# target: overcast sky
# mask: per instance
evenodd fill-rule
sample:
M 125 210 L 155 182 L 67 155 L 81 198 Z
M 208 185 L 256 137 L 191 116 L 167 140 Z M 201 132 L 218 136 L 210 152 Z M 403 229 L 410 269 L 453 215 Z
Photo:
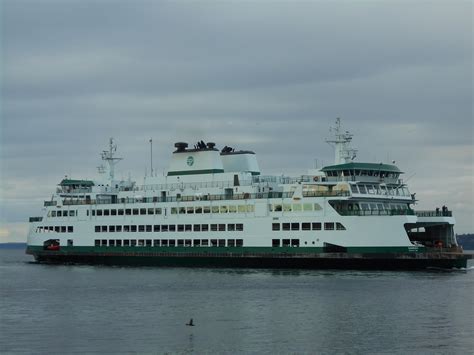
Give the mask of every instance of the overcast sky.
M 1 1 L 1 193 L 0 242 L 26 240 L 28 217 L 40 214 L 43 200 L 49 198 L 56 185 L 66 174 L 74 178 L 94 178 L 100 161 L 99 152 L 106 148 L 108 137 L 115 137 L 124 160 L 117 166 L 118 176 L 131 176 L 140 181 L 149 162 L 149 139 L 154 138 L 154 167 L 160 171 L 167 168 L 174 142 L 203 140 L 255 151 L 263 173 L 297 173 L 313 167 L 316 160 L 329 164 L 333 162 L 333 149 L 323 141 L 336 117 L 341 117 L 344 127 L 355 134 L 354 144 L 359 150 L 358 161 L 396 161 L 420 201 L 417 209 L 433 209 L 444 204 L 455 211 L 458 233 L 474 232 L 473 183 L 473 6 L 471 1 L 149 1 L 15 1 Z

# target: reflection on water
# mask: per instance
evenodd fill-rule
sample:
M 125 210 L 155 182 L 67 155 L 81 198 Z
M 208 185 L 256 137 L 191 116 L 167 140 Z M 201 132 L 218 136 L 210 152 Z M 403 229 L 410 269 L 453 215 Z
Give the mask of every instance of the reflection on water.
M 301 270 L 156 268 L 148 267 L 60 266 L 29 263 L 30 258 L 21 251 L 0 251 L 0 349 L 5 352 L 45 353 L 86 352 L 190 353 L 241 352 L 313 353 L 318 352 L 361 353 L 400 352 L 433 352 L 464 353 L 472 351 L 474 275 L 472 269 L 461 271 L 443 271 L 435 270 L 423 272 Z M 197 326 L 185 326 L 191 317 Z M 52 337 L 54 341 L 44 342 Z

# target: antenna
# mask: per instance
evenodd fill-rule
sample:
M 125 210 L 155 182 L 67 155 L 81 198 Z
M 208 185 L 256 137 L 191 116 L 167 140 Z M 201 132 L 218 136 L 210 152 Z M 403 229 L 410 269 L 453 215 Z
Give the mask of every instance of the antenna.
M 149 141 L 150 145 L 150 155 L 151 171 L 151 176 L 153 176 L 153 159 L 152 152 L 153 154 L 152 145 L 152 139 L 151 137 Z
M 342 132 L 341 127 L 340 118 L 337 118 L 335 127 L 330 127 L 330 132 L 333 133 L 334 138 L 330 139 L 326 139 L 326 142 L 331 145 L 335 148 L 335 164 L 341 164 L 348 163 L 356 158 L 357 150 L 351 147 L 350 145 L 353 135 L 348 131 Z
M 114 157 L 114 155 L 117 150 L 117 146 L 114 142 L 114 139 L 111 137 L 109 140 L 109 150 L 104 150 L 101 154 L 102 160 L 104 160 L 109 166 L 109 176 L 111 181 L 113 181 L 114 177 L 114 168 L 118 161 L 122 160 L 123 158 Z

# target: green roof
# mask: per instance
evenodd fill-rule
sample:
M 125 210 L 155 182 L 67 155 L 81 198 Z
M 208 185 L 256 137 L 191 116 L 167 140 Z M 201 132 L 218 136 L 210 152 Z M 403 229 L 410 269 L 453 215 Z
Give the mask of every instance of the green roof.
M 397 166 L 393 165 L 386 164 L 380 163 L 368 163 L 350 162 L 352 163 L 347 163 L 328 166 L 324 167 L 321 171 L 329 171 L 352 170 L 363 170 L 382 171 L 400 173 L 404 173 L 399 170 Z
M 60 183 L 59 185 L 64 186 L 68 186 L 77 185 L 86 186 L 91 187 L 89 186 L 94 186 L 94 182 L 89 180 L 77 180 L 67 179 L 63 179 Z

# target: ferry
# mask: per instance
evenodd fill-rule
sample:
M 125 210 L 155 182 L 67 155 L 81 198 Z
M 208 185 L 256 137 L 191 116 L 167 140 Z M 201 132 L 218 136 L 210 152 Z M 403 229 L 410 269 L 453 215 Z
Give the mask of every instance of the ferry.
M 457 243 L 454 232 L 455 220 L 447 207 L 426 211 L 416 210 L 416 198 L 402 178 L 402 171 L 393 163 L 356 162 L 357 150 L 351 146 L 353 135 L 341 128 L 341 122 L 338 118 L 328 141 L 335 149 L 335 163 L 295 176 L 261 174 L 256 154 L 249 150 L 237 150 L 227 145 L 218 150 L 215 143 L 200 141 L 191 146 L 183 142 L 175 143 L 168 170 L 161 175 L 150 172 L 141 182 L 115 178 L 115 166 L 122 158 L 117 157 L 117 145 L 111 137 L 108 148 L 100 154 L 105 165 L 99 167 L 99 177 L 95 180 L 63 178 L 50 198 L 46 200 L 39 216 L 30 218 L 26 253 L 33 255 L 38 263 L 84 263 L 89 264 L 212 267 L 290 268 L 385 269 L 465 268 L 472 255 L 465 254 Z

